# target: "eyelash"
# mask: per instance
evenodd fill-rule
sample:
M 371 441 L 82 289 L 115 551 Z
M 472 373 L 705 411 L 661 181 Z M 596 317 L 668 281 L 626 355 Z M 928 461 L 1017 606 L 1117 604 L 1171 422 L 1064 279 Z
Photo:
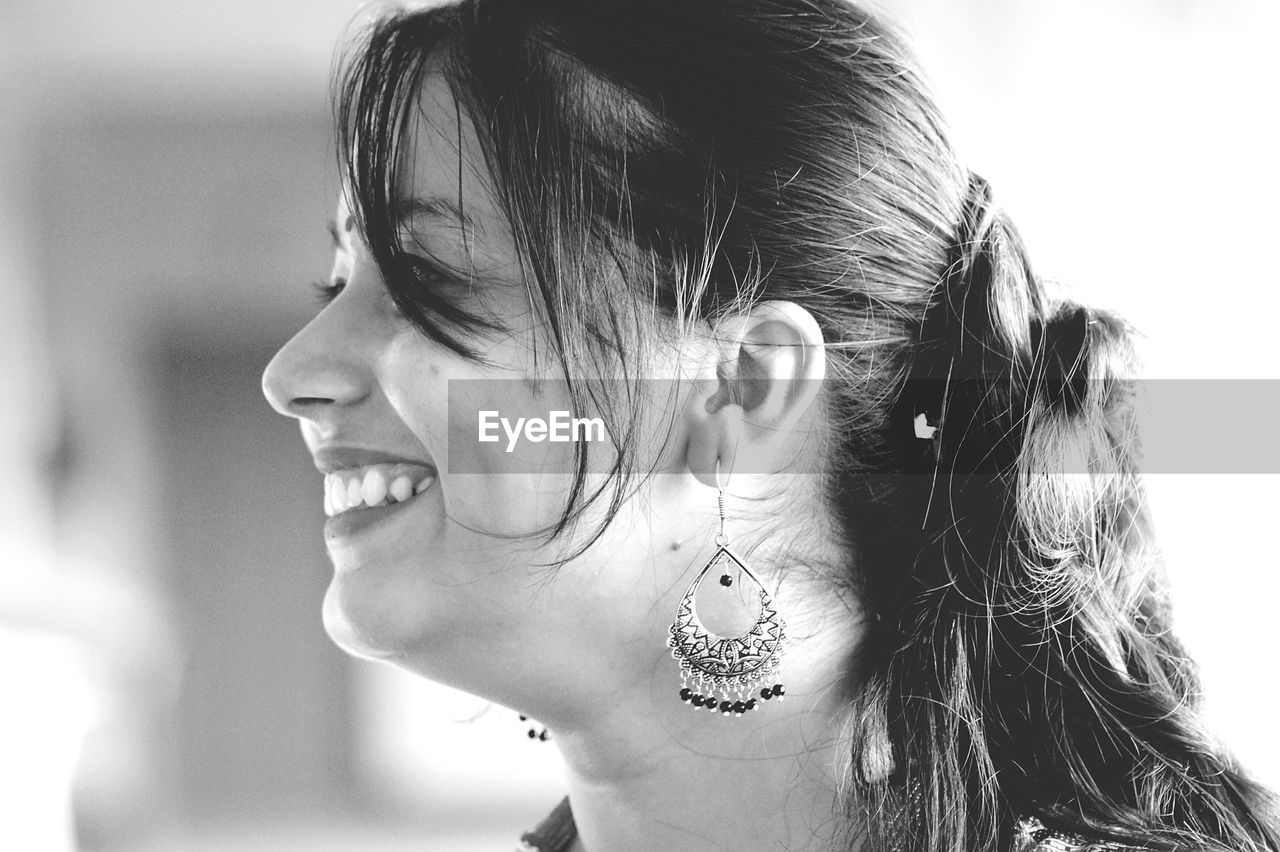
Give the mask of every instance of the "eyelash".
M 319 280 L 312 282 L 312 286 L 315 291 L 315 297 L 318 305 L 322 308 L 331 303 L 342 291 L 346 285 L 345 279 L 340 278 L 335 280 L 331 283 L 327 281 Z
M 442 272 L 432 264 L 421 258 L 406 254 L 404 261 L 417 281 L 424 284 L 437 284 L 446 279 Z M 347 281 L 343 278 L 338 278 L 331 282 L 323 280 L 316 280 L 312 282 L 316 302 L 321 309 L 332 303 L 345 288 Z

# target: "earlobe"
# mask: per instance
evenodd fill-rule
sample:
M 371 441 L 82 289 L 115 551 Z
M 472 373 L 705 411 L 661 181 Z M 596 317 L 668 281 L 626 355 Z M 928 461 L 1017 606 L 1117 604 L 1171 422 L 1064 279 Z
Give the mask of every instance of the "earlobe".
M 716 405 L 711 402 L 717 392 L 701 390 L 691 398 L 686 412 L 689 435 L 685 458 L 686 465 L 700 482 L 712 488 L 726 485 L 736 465 L 742 430 L 742 408 L 735 404 Z

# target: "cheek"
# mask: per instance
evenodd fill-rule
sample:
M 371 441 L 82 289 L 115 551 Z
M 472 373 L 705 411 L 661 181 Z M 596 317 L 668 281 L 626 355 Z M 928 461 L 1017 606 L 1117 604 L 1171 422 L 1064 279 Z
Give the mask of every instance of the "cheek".
M 483 352 L 491 363 L 483 365 L 462 359 L 409 329 L 393 336 L 379 363 L 380 383 L 392 408 L 419 440 L 439 468 L 441 492 L 449 519 L 479 532 L 506 536 L 528 534 L 559 518 L 572 487 L 576 442 L 561 439 L 572 434 L 571 423 L 559 429 L 539 428 L 537 422 L 551 423 L 553 412 L 570 410 L 562 383 L 529 379 L 528 348 L 515 338 L 503 339 Z
M 507 536 L 535 534 L 558 522 L 573 492 L 578 452 L 587 451 L 589 472 L 607 468 L 613 454 L 607 442 L 600 441 L 604 428 L 593 429 L 586 425 L 567 399 L 523 381 L 450 381 L 448 400 L 447 455 L 441 490 L 452 518 L 490 533 Z

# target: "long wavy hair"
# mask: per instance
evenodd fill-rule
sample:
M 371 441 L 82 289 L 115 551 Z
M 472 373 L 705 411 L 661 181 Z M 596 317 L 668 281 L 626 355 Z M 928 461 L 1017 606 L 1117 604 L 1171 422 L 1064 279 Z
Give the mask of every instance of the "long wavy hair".
M 469 311 L 433 282 L 449 274 L 400 243 L 396 193 L 424 76 L 440 72 L 471 121 L 565 375 L 584 358 L 636 375 L 637 345 L 655 336 L 654 307 L 678 328 L 714 320 L 765 298 L 797 302 L 817 318 L 829 350 L 825 405 L 833 429 L 827 466 L 827 508 L 840 537 L 841 571 L 873 619 L 851 675 L 848 825 L 875 848 L 961 852 L 1005 852 L 1020 816 L 1087 839 L 1157 850 L 1280 850 L 1270 799 L 1199 725 L 1194 669 L 1174 636 L 1137 466 L 1130 379 L 1135 367 L 1126 324 L 1115 315 L 1052 299 L 1032 270 L 1017 232 L 982 180 L 958 163 L 935 105 L 902 41 L 868 12 L 844 0 L 467 0 L 458 5 L 386 13 L 361 36 L 334 79 L 340 160 L 359 224 L 399 308 L 425 335 L 465 357 L 483 359 L 474 334 L 495 327 L 493 318 Z M 578 487 L 554 536 L 593 495 Z M 912 425 L 921 412 L 937 430 L 925 441 Z M 620 459 L 615 475 L 630 475 L 623 422 Z M 622 270 L 622 285 L 604 288 L 604 269 Z

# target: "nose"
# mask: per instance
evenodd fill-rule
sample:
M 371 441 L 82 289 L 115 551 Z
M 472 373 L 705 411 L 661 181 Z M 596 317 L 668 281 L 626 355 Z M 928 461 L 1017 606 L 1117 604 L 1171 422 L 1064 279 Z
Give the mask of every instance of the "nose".
M 285 416 L 318 421 L 336 409 L 357 403 L 368 394 L 369 374 L 358 358 L 359 348 L 356 341 L 343 334 L 335 310 L 323 311 L 301 330 L 278 351 L 264 370 L 262 384 L 264 395 L 276 411 Z

